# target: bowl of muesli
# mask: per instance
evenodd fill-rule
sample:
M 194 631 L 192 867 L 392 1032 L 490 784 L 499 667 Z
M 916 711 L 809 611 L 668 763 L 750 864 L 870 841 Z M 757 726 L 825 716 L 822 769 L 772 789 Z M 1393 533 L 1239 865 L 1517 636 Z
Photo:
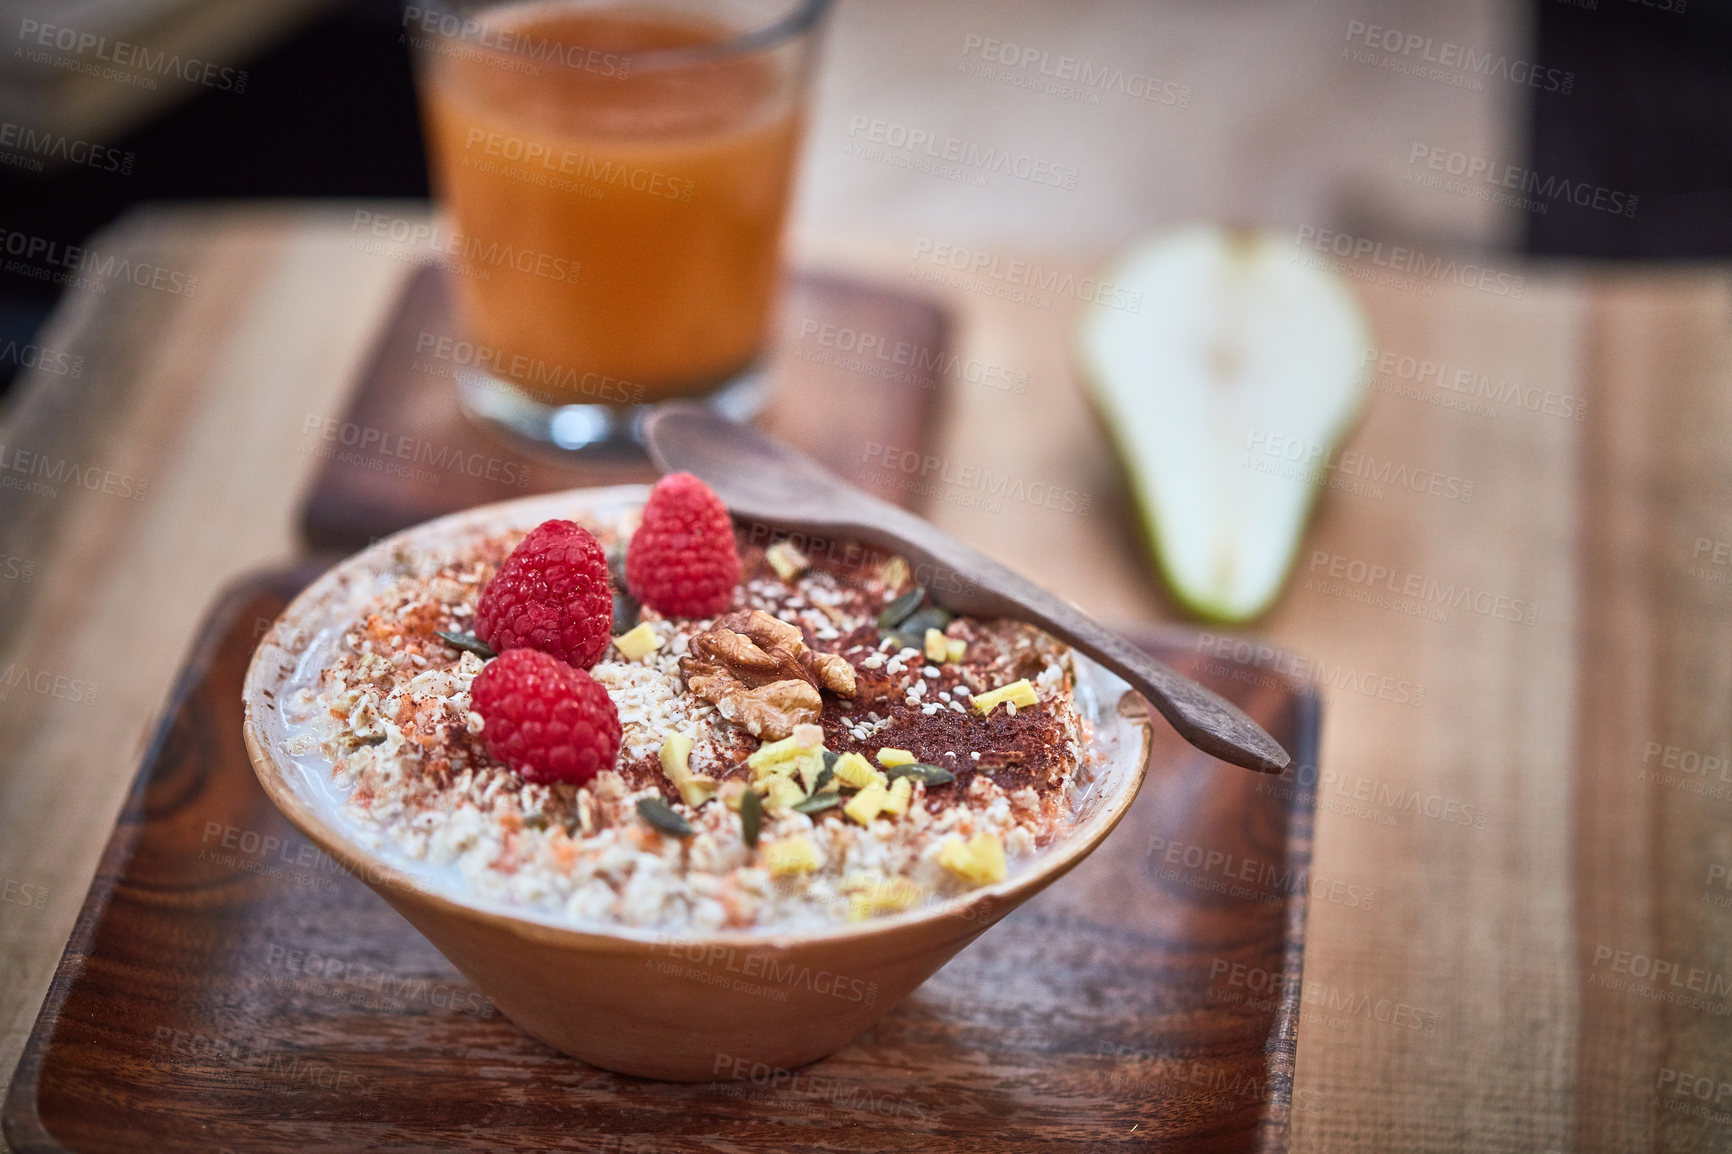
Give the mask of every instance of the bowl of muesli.
M 678 474 L 655 486 L 619 486 L 524 498 L 443 517 L 380 541 L 328 571 L 297 597 L 259 644 L 244 684 L 245 740 L 264 791 L 301 831 L 380 894 L 525 1032 L 567 1054 L 612 1071 L 668 1080 L 713 1081 L 745 1061 L 789 1069 L 837 1051 L 1010 911 L 1077 865 L 1117 824 L 1141 786 L 1149 758 L 1149 709 L 1119 678 L 1029 624 L 953 616 L 931 601 L 904 560 L 849 543 L 739 537 L 702 483 Z

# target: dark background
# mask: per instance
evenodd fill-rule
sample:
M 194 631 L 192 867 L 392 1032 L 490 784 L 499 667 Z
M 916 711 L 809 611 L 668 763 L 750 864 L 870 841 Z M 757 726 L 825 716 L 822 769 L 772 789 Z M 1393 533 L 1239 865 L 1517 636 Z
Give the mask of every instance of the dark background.
M 250 62 L 246 98 L 208 88 L 113 146 L 137 154 L 135 170 L 124 177 L 87 168 L 35 174 L 0 168 L 0 198 L 7 228 L 69 240 L 86 237 L 138 201 L 182 198 L 426 196 L 428 186 L 406 50 L 399 42 L 401 0 L 350 0 L 292 35 L 264 57 Z M 1732 255 L 1732 4 L 1724 0 L 1592 0 L 1594 6 L 1535 0 L 1536 59 L 1593 79 L 1566 97 L 1528 87 L 1531 168 L 1638 194 L 1641 208 L 1633 218 L 1557 202 L 1546 214 L 1529 214 L 1524 248 L 1533 254 L 1668 261 Z M 53 307 L 57 291 L 35 280 L 0 275 L 0 342 L 31 339 Z M 0 364 L 0 393 L 17 369 Z

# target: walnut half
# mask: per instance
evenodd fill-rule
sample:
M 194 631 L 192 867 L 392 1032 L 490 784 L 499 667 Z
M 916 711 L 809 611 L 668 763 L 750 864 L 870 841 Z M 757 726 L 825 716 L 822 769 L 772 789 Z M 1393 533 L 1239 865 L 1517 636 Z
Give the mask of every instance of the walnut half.
M 693 637 L 679 668 L 690 691 L 714 704 L 722 715 L 765 741 L 789 737 L 797 724 L 816 722 L 822 711 L 821 687 L 851 698 L 856 690 L 854 668 L 840 655 L 817 653 L 807 646 L 799 629 L 759 610 L 733 612 L 718 619 L 712 629 Z

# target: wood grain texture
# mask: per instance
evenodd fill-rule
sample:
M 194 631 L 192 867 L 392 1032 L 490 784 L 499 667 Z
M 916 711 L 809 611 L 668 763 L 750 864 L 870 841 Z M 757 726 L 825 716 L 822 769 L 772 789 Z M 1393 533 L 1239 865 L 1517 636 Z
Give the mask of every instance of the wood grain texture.
M 1731 299 L 1723 279 L 1660 278 L 1599 287 L 1590 300 L 1593 399 L 1582 473 L 1588 563 L 1581 569 L 1583 723 L 1574 751 L 1580 767 L 1576 825 L 1580 897 L 1575 910 L 1583 1044 L 1577 1063 L 1577 1131 L 1601 1149 L 1722 1150 L 1732 1144 L 1732 797 L 1732 551 L 1717 544 L 1732 540 L 1732 397 L 1726 365 L 1732 360 Z
M 1599 945 L 1732 978 L 1732 892 L 1714 866 L 1729 866 L 1728 637 L 1732 528 L 1727 269 L 1583 272 L 1564 267 L 1513 269 L 1526 280 L 1520 301 L 1442 284 L 1427 292 L 1354 281 L 1391 365 L 1347 449 L 1475 482 L 1471 502 L 1416 492 L 1335 470 L 1291 592 L 1259 630 L 1307 659 L 1328 711 L 1320 764 L 1299 772 L 1318 784 L 1318 829 L 1294 1095 L 1292 1148 L 1303 1151 L 1722 1150 L 1730 1144 L 1732 1112 L 1671 1091 L 1663 1076 L 1732 1080 L 1725 1015 L 1595 983 Z M 113 291 L 60 319 L 52 344 L 91 356 L 87 420 L 66 426 L 91 460 L 123 451 L 154 492 L 139 506 L 70 492 L 47 503 L 32 584 L 0 586 L 0 618 L 27 597 L 32 606 L 0 653 L 0 667 L 54 668 L 99 681 L 101 711 L 26 693 L 0 706 L 0 880 L 46 888 L 45 909 L 1 902 L 0 989 L 0 1075 L 14 1065 L 197 615 L 234 574 L 296 549 L 295 513 L 317 463 L 299 451 L 308 413 L 340 415 L 405 266 L 349 246 L 352 210 L 244 211 L 157 217 L 147 238 L 155 259 L 202 273 L 196 299 Z M 945 484 L 927 499 L 940 527 L 1106 619 L 1174 619 L 1144 562 L 1117 468 L 1069 362 L 1070 302 L 1044 309 L 921 280 L 953 317 L 957 358 L 1022 374 L 1017 392 L 950 377 L 932 443 L 953 468 L 989 468 L 1077 494 L 1076 510 L 985 500 L 977 489 Z M 1531 626 L 1456 607 L 1444 622 L 1349 597 L 1350 585 L 1306 587 L 1313 550 L 1533 602 Z M 903 284 L 925 269 L 907 243 L 884 247 L 829 238 L 801 249 L 802 264 Z M 149 418 L 156 404 L 212 415 L 194 430 Z M 1099 267 L 1075 254 L 1026 253 L 1048 269 Z M 1256 655 L 1253 679 L 1292 666 Z M 1421 359 L 1443 371 L 1415 380 Z
M 0 616 L 12 621 L 0 657 L 9 684 L 0 711 L 0 886 L 29 887 L 40 903 L 0 902 L 0 1070 L 10 1070 L 29 1031 L 140 756 L 154 729 L 188 641 L 215 594 L 239 574 L 298 552 L 293 526 L 306 468 L 295 440 L 302 413 L 341 393 L 404 266 L 347 248 L 343 212 L 209 208 L 138 213 L 99 239 L 105 254 L 197 278 L 196 292 L 174 294 L 122 282 L 80 289 L 51 331 L 86 367 L 67 419 L 15 437 L 9 416 L 2 439 L 8 447 L 149 482 L 141 497 L 127 498 L 65 482 L 48 495 L 7 490 L 0 506 L 26 506 L 32 528 L 18 545 L 9 533 L 0 551 L 34 564 L 30 582 L 7 581 L 0 595 Z M 66 391 L 68 381 L 34 372 L 16 383 L 14 413 L 29 412 L 29 396 Z M 344 291 L 304 291 L 328 277 Z M 74 681 L 95 691 L 79 698 L 69 688 Z M 68 688 L 55 697 L 55 676 Z
M 198 638 L 169 716 L 115 832 L 6 1104 L 6 1132 L 20 1151 L 101 1150 L 146 1143 L 153 1150 L 368 1148 L 386 1150 L 442 1148 L 633 1150 L 1065 1150 L 1109 1144 L 1208 1151 L 1285 1150 L 1309 860 L 1309 790 L 1281 797 L 1254 789 L 1254 779 L 1158 733 L 1151 777 L 1120 829 L 1073 873 L 975 943 L 869 1033 L 832 1058 L 794 1072 L 724 1066 L 715 1084 L 662 1084 L 608 1074 L 557 1054 L 519 1032 L 374 894 L 319 853 L 270 806 L 247 764 L 235 702 L 255 639 L 312 570 L 302 569 L 245 584 L 223 600 Z M 1290 685 L 1251 686 L 1229 679 L 1225 690 L 1297 750 L 1316 738 L 1316 705 Z
M 656 471 L 641 453 L 570 455 L 546 452 L 475 424 L 459 407 L 453 370 L 468 358 L 443 272 L 423 265 L 408 278 L 359 379 L 346 412 L 337 418 L 310 415 L 303 442 L 321 466 L 302 518 L 303 535 L 313 547 L 352 549 L 435 516 L 521 495 L 655 479 Z M 890 444 L 923 456 L 942 404 L 948 323 L 942 311 L 916 294 L 832 276 L 792 277 L 780 310 L 767 370 L 768 396 L 759 422 L 816 457 L 844 465 L 863 459 L 865 446 Z M 924 504 L 919 489 L 898 485 L 904 476 L 888 472 L 873 487 L 880 495 L 914 509 Z
M 1319 767 L 1317 874 L 1372 899 L 1312 901 L 1293 1128 L 1295 1150 L 1712 1150 L 1732 1143 L 1732 1111 L 1705 1113 L 1673 1083 L 1714 1091 L 1732 1072 L 1723 997 L 1692 1007 L 1660 999 L 1732 979 L 1732 890 L 1719 888 L 1732 864 L 1717 806 L 1731 796 L 1712 768 L 1658 787 L 1636 781 L 1648 742 L 1725 757 L 1727 581 L 1729 484 L 1727 287 L 1713 272 L 1594 276 L 1517 267 L 1521 299 L 1444 283 L 1352 281 L 1373 322 L 1375 397 L 1337 457 L 1290 589 L 1258 632 L 1304 657 L 1304 670 L 1322 681 L 1329 715 Z M 1088 495 L 1080 511 L 970 509 L 941 493 L 932 513 L 941 525 L 1050 587 L 1067 590 L 1097 616 L 1170 616 L 1174 612 L 1142 564 L 1130 504 L 1069 358 L 1070 307 L 1035 308 L 994 297 L 985 282 L 951 286 L 961 356 L 994 358 L 1029 373 L 1028 394 L 1013 398 L 960 389 L 944 455 Z M 1592 981 L 1613 966 L 1672 963 L 1685 991 L 1607 992 Z M 840 244 L 835 257 L 907 277 L 918 265 Z M 1601 958 L 1603 945 L 1648 959 Z

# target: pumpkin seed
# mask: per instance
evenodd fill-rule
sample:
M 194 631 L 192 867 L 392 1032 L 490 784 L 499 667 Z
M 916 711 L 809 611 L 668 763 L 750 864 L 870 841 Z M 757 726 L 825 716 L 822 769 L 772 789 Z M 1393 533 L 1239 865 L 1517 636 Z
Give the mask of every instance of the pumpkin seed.
M 891 630 L 899 625 L 918 609 L 926 594 L 925 588 L 917 585 L 890 602 L 878 615 L 877 624 L 880 630 Z
M 740 814 L 744 841 L 747 846 L 754 847 L 758 844 L 763 814 L 762 802 L 755 790 L 748 788 L 741 796 Z
M 498 655 L 483 641 L 471 634 L 436 631 L 436 635 L 459 650 L 473 654 L 484 661 L 490 660 Z
M 930 785 L 942 785 L 954 782 L 954 775 L 942 767 L 925 763 L 913 763 L 887 768 L 885 772 L 888 779 L 893 780 L 900 777 L 911 777 Z
M 923 649 L 926 629 L 933 628 L 943 631 L 953 618 L 952 614 L 943 608 L 934 606 L 922 609 L 908 616 L 886 635 L 893 638 L 898 648 Z
M 650 825 L 662 832 L 679 837 L 688 837 L 695 834 L 694 828 L 676 811 L 659 798 L 645 798 L 639 800 L 636 805 L 639 816 Z

